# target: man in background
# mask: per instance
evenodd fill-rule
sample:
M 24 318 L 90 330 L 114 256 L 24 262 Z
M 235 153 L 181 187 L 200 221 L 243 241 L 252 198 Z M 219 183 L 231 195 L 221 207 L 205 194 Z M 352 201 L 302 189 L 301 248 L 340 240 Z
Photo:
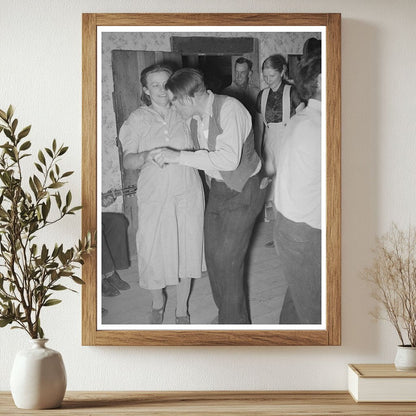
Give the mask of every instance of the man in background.
M 238 99 L 247 109 L 252 117 L 252 120 L 254 124 L 256 113 L 256 101 L 260 89 L 251 84 L 250 79 L 253 73 L 252 69 L 253 65 L 252 61 L 243 57 L 239 57 L 235 62 L 234 81 L 222 91 L 222 94 Z
M 128 269 L 130 265 L 129 250 L 128 246 L 127 231 L 129 223 L 126 217 L 122 213 L 110 212 L 102 212 L 102 295 L 106 297 L 111 297 L 119 295 L 121 290 L 126 290 L 130 289 L 130 285 L 126 281 L 122 280 L 116 270 Z M 102 195 L 102 207 L 109 207 L 117 198 L 109 192 Z

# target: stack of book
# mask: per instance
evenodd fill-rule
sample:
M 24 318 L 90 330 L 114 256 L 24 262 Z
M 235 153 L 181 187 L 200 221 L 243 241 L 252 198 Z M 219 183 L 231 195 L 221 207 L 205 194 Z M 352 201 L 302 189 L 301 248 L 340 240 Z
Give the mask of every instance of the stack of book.
M 416 371 L 398 371 L 393 364 L 348 364 L 348 388 L 350 393 L 356 402 L 416 402 Z

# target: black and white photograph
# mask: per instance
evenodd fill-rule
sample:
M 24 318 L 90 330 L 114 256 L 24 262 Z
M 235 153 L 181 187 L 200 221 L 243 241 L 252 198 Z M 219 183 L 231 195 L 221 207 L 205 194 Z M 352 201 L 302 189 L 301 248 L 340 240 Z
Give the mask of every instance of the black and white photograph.
M 324 330 L 326 326 L 326 189 L 326 32 L 323 26 L 227 27 L 103 27 L 97 35 L 97 327 L 101 330 L 194 330 L 217 329 Z

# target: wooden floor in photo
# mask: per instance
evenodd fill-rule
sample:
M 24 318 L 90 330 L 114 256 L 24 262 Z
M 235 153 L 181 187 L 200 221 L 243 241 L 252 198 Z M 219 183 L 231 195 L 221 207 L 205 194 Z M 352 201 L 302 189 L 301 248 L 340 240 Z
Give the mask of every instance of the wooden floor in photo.
M 247 277 L 252 324 L 277 324 L 287 285 L 277 266 L 277 257 L 275 249 L 268 245 L 272 240 L 274 221 L 268 222 L 258 222 L 254 229 L 248 255 L 247 270 Z M 103 297 L 102 305 L 108 312 L 103 318 L 103 324 L 129 325 L 134 324 L 148 324 L 150 319 L 151 303 L 150 293 L 146 290 L 139 287 L 138 283 L 137 258 L 133 257 L 131 269 L 119 271 L 120 277 L 131 285 L 131 290 L 121 291 L 120 295 L 113 297 Z M 217 309 L 213 300 L 208 276 L 206 272 L 201 279 L 194 279 L 189 300 L 189 310 L 192 324 L 210 324 L 217 317 Z M 174 286 L 166 288 L 167 301 L 163 324 L 175 324 L 176 291 Z

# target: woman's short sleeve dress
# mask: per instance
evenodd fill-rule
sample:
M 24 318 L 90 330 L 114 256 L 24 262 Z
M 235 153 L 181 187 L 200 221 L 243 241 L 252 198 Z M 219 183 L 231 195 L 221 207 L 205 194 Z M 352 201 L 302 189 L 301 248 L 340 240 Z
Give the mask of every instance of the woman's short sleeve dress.
M 164 288 L 165 286 L 178 284 L 180 278 L 200 278 L 204 260 L 203 247 L 203 229 L 204 201 L 203 188 L 198 171 L 192 168 L 178 165 L 166 165 L 162 168 L 151 162 L 147 162 L 141 169 L 137 182 L 138 228 L 136 239 L 138 258 L 139 283 L 141 287 L 151 290 Z M 186 124 L 174 110 L 170 109 L 165 119 L 150 107 L 140 107 L 131 114 L 119 131 L 124 154 L 142 152 L 161 147 L 168 147 L 180 150 L 189 150 L 193 148 L 192 141 Z

